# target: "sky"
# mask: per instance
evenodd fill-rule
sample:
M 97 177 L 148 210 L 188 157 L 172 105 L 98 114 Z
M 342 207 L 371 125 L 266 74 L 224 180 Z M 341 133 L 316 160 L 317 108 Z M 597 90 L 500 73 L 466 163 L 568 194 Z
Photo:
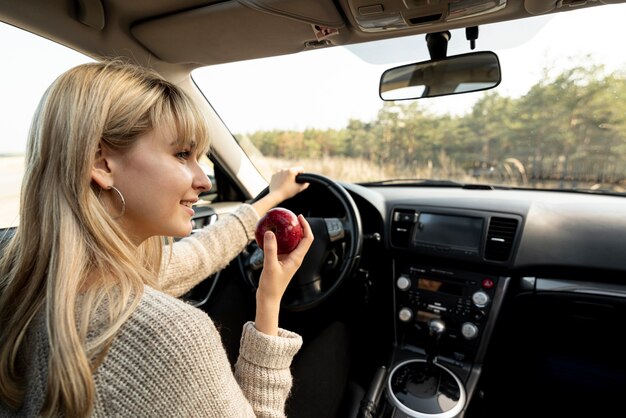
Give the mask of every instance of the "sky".
M 428 60 L 424 37 L 407 41 L 402 50 L 411 52 L 410 56 L 394 56 L 391 46 L 383 45 L 382 52 L 370 58 L 377 62 L 364 68 L 361 47 L 325 49 L 297 56 L 278 57 L 274 60 L 257 60 L 239 64 L 214 66 L 194 72 L 193 77 L 234 134 L 272 129 L 343 128 L 350 118 L 373 120 L 383 103 L 378 96 L 378 80 L 382 72 L 389 67 L 412 61 Z M 561 68 L 573 57 L 578 60 L 588 51 L 593 51 L 594 58 L 604 62 L 609 70 L 626 69 L 626 58 L 622 44 L 626 36 L 626 5 L 611 5 L 588 10 L 583 13 L 574 12 L 539 18 L 528 33 L 521 27 L 512 29 L 513 39 L 505 40 L 490 33 L 489 27 L 481 28 L 476 51 L 496 48 L 502 67 L 503 82 L 497 89 L 503 95 L 518 97 L 541 78 L 541 68 L 547 66 Z M 3 63 L 0 68 L 0 154 L 23 152 L 31 119 L 40 98 L 52 81 L 66 68 L 91 60 L 78 53 L 0 23 L 0 53 Z M 429 110 L 436 112 L 464 113 L 479 96 L 474 93 L 427 101 Z M 454 32 L 447 55 L 470 52 L 463 32 Z M 595 28 L 591 35 L 568 43 L 572 33 L 584 26 Z M 503 42 L 519 44 L 521 38 L 530 38 L 521 48 L 502 48 Z M 545 49 L 545 39 L 562 41 L 558 48 Z M 324 64 L 323 55 L 330 55 L 331 64 Z M 343 70 L 351 70 L 345 76 Z
M 2 62 L 0 69 L 0 155 L 10 153 L 23 153 L 26 143 L 26 139 L 31 120 L 40 99 L 47 88 L 59 74 L 73 66 L 85 62 L 91 61 L 88 57 L 47 40 L 0 22 L 0 55 Z
M 359 57 L 346 48 L 331 48 L 295 56 L 286 56 L 204 68 L 194 71 L 194 78 L 233 133 L 245 133 L 276 128 L 301 130 L 310 127 L 343 128 L 350 117 L 365 120 L 373 120 L 383 103 L 378 96 L 378 81 L 383 71 L 395 65 L 426 60 L 428 56 L 424 36 L 405 41 L 401 48 L 384 47 L 377 50 L 374 60 L 382 63 L 366 67 Z M 559 69 L 569 65 L 571 59 L 579 59 L 592 50 L 596 59 L 607 64 L 607 69 L 626 68 L 626 55 L 622 45 L 626 35 L 626 5 L 611 5 L 586 10 L 539 17 L 529 21 L 512 22 L 505 40 L 488 27 L 480 27 L 476 50 L 494 49 L 500 57 L 503 81 L 497 89 L 501 95 L 516 97 L 525 94 L 530 86 L 542 78 L 542 69 L 547 66 Z M 422 101 L 431 112 L 461 114 L 471 109 L 472 103 L 483 93 L 472 93 Z M 447 55 L 470 52 L 464 33 L 453 31 Z M 590 26 L 592 35 L 573 41 L 573 33 L 579 32 L 582 26 Z M 324 55 L 332 56 L 331 65 L 326 65 Z M 400 49 L 404 52 L 404 57 L 392 52 Z M 546 40 L 559 46 L 546 47 Z M 280 98 L 275 94 L 280 84 Z M 350 70 L 349 75 L 344 75 L 345 68 Z M 364 49 L 357 46 L 351 50 Z

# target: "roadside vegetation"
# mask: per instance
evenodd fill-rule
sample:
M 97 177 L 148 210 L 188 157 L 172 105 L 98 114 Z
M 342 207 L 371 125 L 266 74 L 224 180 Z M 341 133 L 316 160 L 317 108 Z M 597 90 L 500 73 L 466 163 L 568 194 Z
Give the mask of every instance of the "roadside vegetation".
M 295 163 L 304 165 L 306 169 L 346 181 L 366 181 L 390 178 L 426 178 L 445 179 L 454 178 L 458 181 L 491 183 L 544 188 L 592 188 L 623 192 L 626 187 L 626 73 L 606 73 L 601 65 L 588 68 L 578 67 L 553 76 L 547 69 L 543 81 L 534 85 L 523 97 L 511 98 L 499 95 L 497 89 L 485 93 L 468 113 L 458 116 L 429 113 L 427 101 L 385 102 L 373 121 L 350 120 L 344 129 L 289 131 L 279 130 L 255 132 L 247 135 L 236 135 L 247 152 L 254 154 L 256 147 L 267 159 L 264 163 L 270 171 Z

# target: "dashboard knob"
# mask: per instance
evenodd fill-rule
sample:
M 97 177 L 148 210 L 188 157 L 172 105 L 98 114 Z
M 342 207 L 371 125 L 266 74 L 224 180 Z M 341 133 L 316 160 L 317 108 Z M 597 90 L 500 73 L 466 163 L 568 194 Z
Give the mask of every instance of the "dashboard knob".
M 401 275 L 397 280 L 396 284 L 399 289 L 403 291 L 410 289 L 411 285 L 411 280 L 407 277 L 403 275 Z
M 465 339 L 470 340 L 471 340 L 477 337 L 478 333 L 478 327 L 474 324 L 470 322 L 465 322 L 464 324 L 463 322 L 461 329 L 461 333 Z
M 476 291 L 472 296 L 472 301 L 476 307 L 481 308 L 485 307 L 490 302 L 490 298 L 488 294 L 482 291 Z
M 404 307 L 399 311 L 398 315 L 399 319 L 403 322 L 408 322 L 412 320 L 413 316 L 413 312 L 410 308 Z

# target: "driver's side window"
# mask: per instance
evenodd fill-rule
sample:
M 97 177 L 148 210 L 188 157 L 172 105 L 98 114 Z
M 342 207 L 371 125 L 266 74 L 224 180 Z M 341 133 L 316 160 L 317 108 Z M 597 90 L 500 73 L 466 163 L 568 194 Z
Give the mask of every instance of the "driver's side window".
M 93 60 L 87 56 L 51 41 L 4 23 L 0 21 L 0 55 L 3 59 L 0 70 L 0 228 L 15 227 L 19 221 L 19 193 L 24 170 L 24 156 L 28 132 L 32 118 L 39 101 L 47 88 L 57 76 L 73 66 Z

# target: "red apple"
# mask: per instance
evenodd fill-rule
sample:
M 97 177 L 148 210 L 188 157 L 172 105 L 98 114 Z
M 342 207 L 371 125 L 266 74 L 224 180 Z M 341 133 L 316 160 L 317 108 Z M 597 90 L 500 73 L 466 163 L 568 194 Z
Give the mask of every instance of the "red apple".
M 302 238 L 303 234 L 303 230 L 295 213 L 288 209 L 280 207 L 276 207 L 271 209 L 258 221 L 255 232 L 256 242 L 262 250 L 263 248 L 264 235 L 266 231 L 271 231 L 275 234 L 277 242 L 277 250 L 278 254 L 284 254 L 289 253 L 294 250 Z

